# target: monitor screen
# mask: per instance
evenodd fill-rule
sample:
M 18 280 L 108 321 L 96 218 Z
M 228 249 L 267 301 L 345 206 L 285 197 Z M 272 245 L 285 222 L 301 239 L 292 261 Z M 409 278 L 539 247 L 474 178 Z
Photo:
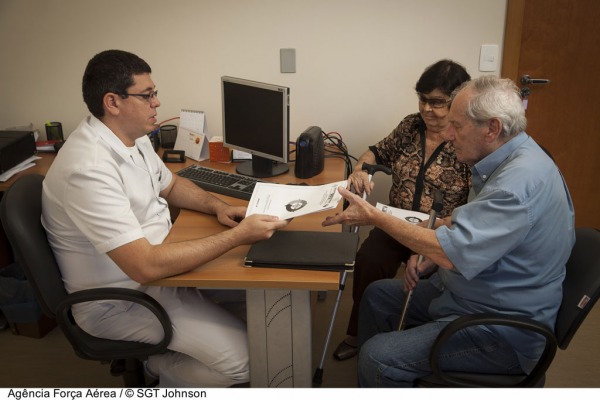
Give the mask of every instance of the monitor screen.
M 288 171 L 289 133 L 289 88 L 277 85 L 269 84 L 231 77 L 222 77 L 223 131 L 223 140 L 225 146 L 250 153 L 253 160 L 239 164 L 236 169 L 238 173 L 261 178 L 282 174 Z

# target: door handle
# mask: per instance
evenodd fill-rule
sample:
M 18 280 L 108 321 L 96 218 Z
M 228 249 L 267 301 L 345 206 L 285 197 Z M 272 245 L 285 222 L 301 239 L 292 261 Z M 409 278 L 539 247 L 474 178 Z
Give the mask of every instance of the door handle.
M 528 75 L 523 75 L 520 80 L 521 84 L 525 85 L 532 84 L 545 84 L 550 83 L 550 79 L 540 79 L 532 78 Z

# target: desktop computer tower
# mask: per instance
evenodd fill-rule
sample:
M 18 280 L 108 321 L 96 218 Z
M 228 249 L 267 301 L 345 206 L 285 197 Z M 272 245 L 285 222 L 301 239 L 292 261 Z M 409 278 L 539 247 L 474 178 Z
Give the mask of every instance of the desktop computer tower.
M 296 142 L 296 150 L 295 177 L 303 179 L 309 178 L 319 174 L 324 169 L 324 140 L 321 128 L 316 126 L 311 126 L 304 131 L 298 138 Z
M 36 147 L 34 135 L 33 131 L 0 131 L 0 174 L 5 172 L 34 155 L 36 151 Z

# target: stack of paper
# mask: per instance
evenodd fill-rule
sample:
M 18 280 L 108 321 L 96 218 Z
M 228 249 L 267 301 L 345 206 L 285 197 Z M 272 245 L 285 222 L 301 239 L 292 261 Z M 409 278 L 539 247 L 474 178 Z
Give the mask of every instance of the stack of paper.
M 42 158 L 37 156 L 33 156 L 29 158 L 0 175 L 0 181 L 5 182 L 17 173 L 32 167 L 36 164 L 34 161 Z
M 61 140 L 46 140 L 44 141 L 36 141 L 36 150 L 39 152 L 56 152 L 54 145 L 59 142 L 61 142 Z

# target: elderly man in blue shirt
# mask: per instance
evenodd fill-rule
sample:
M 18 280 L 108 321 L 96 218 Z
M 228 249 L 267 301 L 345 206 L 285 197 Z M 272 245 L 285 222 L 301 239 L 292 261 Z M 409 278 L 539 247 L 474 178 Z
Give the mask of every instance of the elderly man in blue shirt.
M 380 211 L 347 190 L 339 189 L 350 205 L 344 212 L 327 218 L 322 224 L 375 225 L 415 252 L 424 256 L 424 261 L 417 265 L 417 257 L 410 258 L 403 280 L 381 280 L 370 285 L 364 295 L 359 318 L 359 343 L 361 347 L 358 363 L 359 385 L 365 387 L 411 387 L 417 378 L 431 374 L 428 359 L 433 340 L 449 322 L 462 315 L 485 312 L 495 312 L 529 317 L 553 328 L 561 301 L 565 266 L 575 240 L 573 205 L 566 185 L 558 168 L 539 145 L 525 133 L 526 119 L 518 89 L 511 80 L 484 76 L 464 84 L 453 93 L 449 128 L 444 137 L 453 143 L 458 160 L 472 166 L 472 186 L 467 204 L 455 209 L 451 217 L 437 222 L 434 230 L 411 224 Z M 499 374 L 517 374 L 530 371 L 543 350 L 544 338 L 515 328 L 495 326 L 475 326 L 456 333 L 444 348 L 440 363 L 442 370 Z M 409 290 L 414 292 L 406 317 L 407 330 L 397 330 L 404 301 Z

